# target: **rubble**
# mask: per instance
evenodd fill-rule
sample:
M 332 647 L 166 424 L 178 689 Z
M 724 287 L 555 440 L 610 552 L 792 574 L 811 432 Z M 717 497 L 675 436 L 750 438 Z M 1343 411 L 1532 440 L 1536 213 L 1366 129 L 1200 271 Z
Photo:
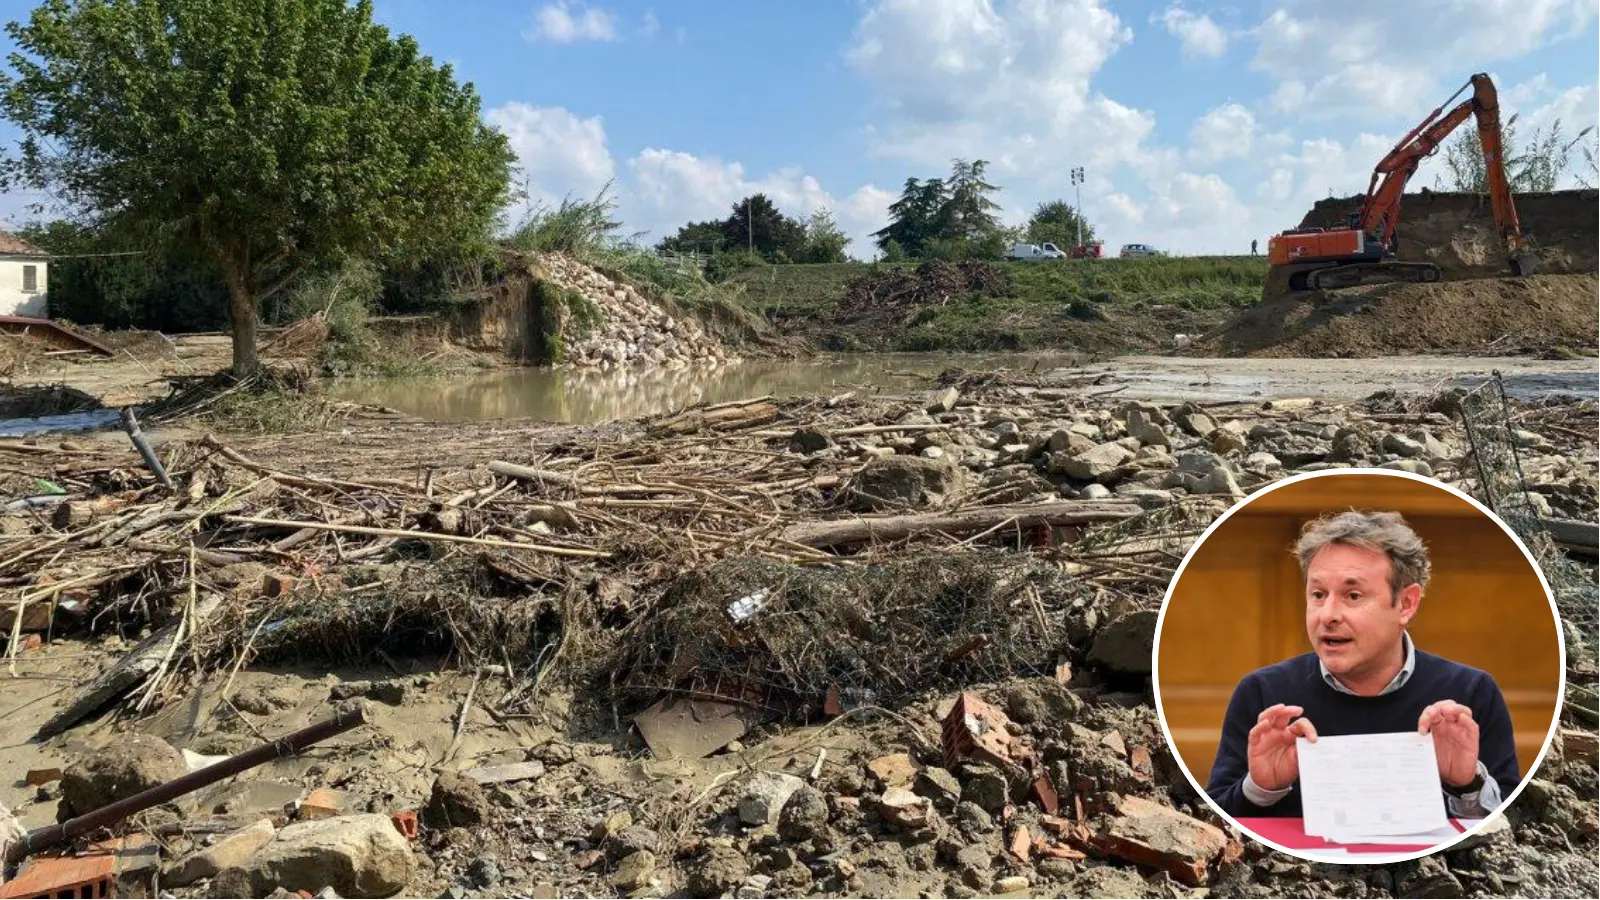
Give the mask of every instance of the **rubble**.
M 171 886 L 182 887 L 215 876 L 224 869 L 242 866 L 248 858 L 273 838 L 275 829 L 271 819 L 261 819 L 241 830 L 225 836 L 214 844 L 169 864 L 163 871 L 163 881 Z
M 51 477 L 88 502 L 112 495 L 123 505 L 61 530 L 45 518 L 19 523 L 0 573 L 21 591 L 55 591 L 78 605 L 52 609 L 45 643 L 18 660 L 85 638 L 106 648 L 152 660 L 45 748 L 64 748 L 101 723 L 152 732 L 207 689 L 230 697 L 184 749 L 227 753 L 338 697 L 369 697 L 389 723 L 361 741 L 198 798 L 165 840 L 166 871 L 184 873 L 186 893 L 365 892 L 378 883 L 412 894 L 781 896 L 1030 892 L 1042 896 L 1381 896 L 1450 890 L 1469 896 L 1593 893 L 1595 725 L 1569 706 L 1555 752 L 1492 831 L 1440 856 L 1443 874 L 1390 866 L 1352 880 L 1252 847 L 1246 857 L 1179 774 L 1156 722 L 1146 679 L 1159 596 L 1188 543 L 1233 501 L 1291 474 L 1350 463 L 1422 467 L 1475 494 L 1483 490 L 1473 443 L 1442 398 L 1381 396 L 1345 403 L 1141 405 L 1008 376 L 900 397 L 739 401 L 599 429 L 353 426 L 346 451 L 319 437 L 172 443 L 162 451 L 178 495 L 164 494 L 128 449 L 83 449 L 55 456 L 0 441 L 0 461 L 35 478 Z M 1535 512 L 1578 525 L 1562 541 L 1592 576 L 1583 538 L 1599 507 L 1592 401 L 1516 405 L 1522 466 Z M 1569 685 L 1594 681 L 1593 619 L 1568 614 Z M 177 640 L 192 582 L 198 608 L 216 599 L 200 630 Z M 329 827 L 314 842 L 280 865 L 295 829 Z M 422 473 L 412 466 L 419 445 L 451 463 Z M 229 843 L 272 827 L 277 831 L 254 853 Z M 314 665 L 336 677 L 290 675 L 278 663 Z M 89 614 L 119 623 L 117 635 L 90 632 Z M 267 826 L 294 800 L 303 821 Z
M 86 756 L 66 770 L 62 778 L 61 788 L 63 812 L 69 815 L 81 815 L 184 776 L 189 772 L 181 753 L 159 738 L 151 735 L 136 734 L 112 743 Z

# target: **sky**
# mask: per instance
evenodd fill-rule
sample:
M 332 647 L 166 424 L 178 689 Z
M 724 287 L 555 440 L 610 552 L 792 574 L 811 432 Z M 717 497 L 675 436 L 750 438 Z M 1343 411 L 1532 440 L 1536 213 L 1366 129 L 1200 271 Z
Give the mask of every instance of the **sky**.
M 691 220 L 724 218 L 739 199 L 759 190 L 796 218 L 826 206 L 852 238 L 851 254 L 871 259 L 872 239 L 906 178 L 943 176 L 954 158 L 986 159 L 1006 224 L 1021 224 L 1038 203 L 1058 198 L 1078 202 L 1068 172 L 1082 166 L 1081 207 L 1109 248 L 1144 242 L 1178 254 L 1239 253 L 1296 223 L 1318 198 L 1364 192 L 1373 166 L 1401 137 L 1477 72 L 1490 72 L 1500 89 L 1503 115 L 1520 112 L 1519 134 L 1560 119 L 1570 135 L 1600 118 L 1600 41 L 1595 0 L 1259 0 L 1255 2 L 1068 0 L 807 0 L 803 2 L 612 0 L 551 2 L 375 0 L 376 17 L 477 87 L 487 122 L 506 132 L 519 159 L 518 182 L 535 204 L 592 196 L 610 181 L 626 229 L 652 243 Z M 38 195 L 0 196 L 0 223 L 19 224 Z M 1434 187 L 1443 154 L 1425 163 L 1412 188 Z M 1 18 L 18 18 L 31 3 L 0 0 Z M 0 122 L 0 144 L 15 143 L 16 130 Z

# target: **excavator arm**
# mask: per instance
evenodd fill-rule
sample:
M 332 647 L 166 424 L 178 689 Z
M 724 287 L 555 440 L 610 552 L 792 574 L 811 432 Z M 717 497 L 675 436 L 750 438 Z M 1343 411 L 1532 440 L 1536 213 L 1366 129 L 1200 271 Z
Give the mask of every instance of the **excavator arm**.
M 1508 251 L 1514 274 L 1530 274 L 1535 258 L 1526 250 L 1503 159 L 1504 151 L 1496 88 L 1488 74 L 1472 75 L 1469 82 L 1402 139 L 1377 165 L 1370 181 L 1366 200 L 1361 208 L 1356 225 L 1392 248 L 1401 213 L 1401 202 L 1407 183 L 1423 160 L 1435 153 L 1447 137 L 1469 117 L 1475 117 L 1484 159 L 1487 187 L 1496 224 Z M 1474 91 L 1471 97 L 1445 112 L 1445 107 L 1469 87 Z

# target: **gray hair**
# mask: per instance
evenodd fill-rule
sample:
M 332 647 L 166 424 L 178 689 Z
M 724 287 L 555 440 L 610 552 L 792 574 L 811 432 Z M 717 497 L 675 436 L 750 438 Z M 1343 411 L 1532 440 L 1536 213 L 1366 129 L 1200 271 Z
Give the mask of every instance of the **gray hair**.
M 1342 513 L 1325 515 L 1305 524 L 1295 549 L 1304 578 L 1311 561 L 1318 552 L 1330 544 L 1338 544 L 1384 553 L 1389 559 L 1392 600 L 1397 600 L 1399 592 L 1412 583 L 1426 588 L 1431 569 L 1427 547 L 1398 512 L 1359 511 L 1352 509 Z

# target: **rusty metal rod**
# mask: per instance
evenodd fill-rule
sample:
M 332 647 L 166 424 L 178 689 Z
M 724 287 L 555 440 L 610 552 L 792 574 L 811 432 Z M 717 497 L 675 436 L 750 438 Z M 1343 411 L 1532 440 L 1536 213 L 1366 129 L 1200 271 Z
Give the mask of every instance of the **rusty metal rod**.
M 331 718 L 238 754 L 199 770 L 61 823 L 41 827 L 28 832 L 8 847 L 6 863 L 16 862 L 25 856 L 74 840 L 97 829 L 113 825 L 127 817 L 184 795 L 277 758 L 293 755 L 310 746 L 364 724 L 367 720 L 364 704 L 359 703 L 339 711 Z

